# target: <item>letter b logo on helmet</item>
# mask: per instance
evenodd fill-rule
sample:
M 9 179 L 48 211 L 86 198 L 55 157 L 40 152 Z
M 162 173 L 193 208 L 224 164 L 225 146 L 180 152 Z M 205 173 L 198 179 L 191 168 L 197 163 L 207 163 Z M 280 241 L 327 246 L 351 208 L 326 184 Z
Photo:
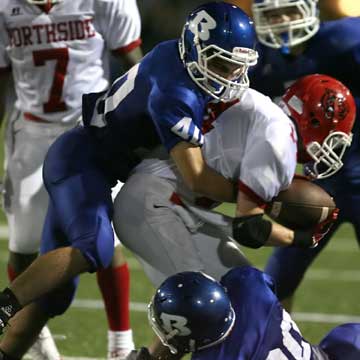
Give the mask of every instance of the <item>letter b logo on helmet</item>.
M 160 316 L 161 321 L 162 319 L 164 329 L 169 333 L 176 331 L 177 335 L 180 336 L 186 336 L 191 334 L 191 330 L 185 326 L 187 324 L 187 320 L 185 317 L 171 314 L 163 313 Z
M 208 30 L 215 29 L 216 27 L 216 22 L 205 10 L 201 10 L 201 11 L 197 13 L 195 17 L 190 23 L 189 30 L 196 36 L 197 36 L 203 41 L 209 40 L 210 36 L 210 31 Z

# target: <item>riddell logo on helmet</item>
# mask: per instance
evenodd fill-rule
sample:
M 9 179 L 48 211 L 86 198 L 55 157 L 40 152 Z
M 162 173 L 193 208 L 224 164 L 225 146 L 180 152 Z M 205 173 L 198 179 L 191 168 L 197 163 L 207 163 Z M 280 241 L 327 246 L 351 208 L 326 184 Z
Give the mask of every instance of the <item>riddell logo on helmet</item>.
M 326 89 L 325 93 L 321 99 L 321 103 L 325 113 L 325 118 L 329 120 L 333 120 L 333 119 L 336 115 L 336 119 L 343 120 L 347 115 L 349 111 L 348 105 L 344 98 L 337 96 L 336 92 L 330 89 Z

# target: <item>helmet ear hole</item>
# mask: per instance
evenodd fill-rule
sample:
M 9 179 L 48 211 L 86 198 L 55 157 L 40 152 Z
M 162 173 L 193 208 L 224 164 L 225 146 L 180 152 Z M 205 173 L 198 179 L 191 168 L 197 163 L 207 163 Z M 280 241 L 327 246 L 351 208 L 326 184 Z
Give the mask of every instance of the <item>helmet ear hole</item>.
M 319 128 L 320 126 L 320 120 L 316 118 L 312 118 L 310 121 L 312 129 L 313 128 Z

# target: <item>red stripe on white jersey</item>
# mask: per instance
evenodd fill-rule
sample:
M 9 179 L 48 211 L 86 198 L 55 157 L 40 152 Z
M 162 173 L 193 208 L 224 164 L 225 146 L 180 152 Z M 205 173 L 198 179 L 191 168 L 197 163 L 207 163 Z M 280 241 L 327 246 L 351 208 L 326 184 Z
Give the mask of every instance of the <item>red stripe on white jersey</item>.
M 112 53 L 120 55 L 122 55 L 131 51 L 138 47 L 142 44 L 142 39 L 140 38 L 123 47 L 113 50 L 112 49 Z
M 266 201 L 256 194 L 254 191 L 241 181 L 239 181 L 238 184 L 238 190 L 244 193 L 245 194 L 260 207 L 264 209 L 266 205 Z

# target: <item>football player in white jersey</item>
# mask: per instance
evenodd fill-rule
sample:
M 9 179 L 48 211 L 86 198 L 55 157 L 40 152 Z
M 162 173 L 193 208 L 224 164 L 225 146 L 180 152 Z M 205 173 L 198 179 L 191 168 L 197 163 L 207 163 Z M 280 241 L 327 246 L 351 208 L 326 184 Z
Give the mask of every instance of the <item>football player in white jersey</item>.
M 4 117 L 4 104 L 8 81 L 12 76 L 15 84 L 16 98 L 14 109 L 8 123 L 6 135 L 6 173 L 4 187 L 4 205 L 9 227 L 9 252 L 8 273 L 11 281 L 29 265 L 37 255 L 48 202 L 48 197 L 42 182 L 42 164 L 48 148 L 58 136 L 81 121 L 82 94 L 92 91 L 101 91 L 108 87 L 107 49 L 119 57 L 124 67 L 129 68 L 141 59 L 140 18 L 135 0 L 2 0 L 0 4 L 0 119 Z M 132 335 L 129 322 L 129 270 L 118 245 L 112 267 L 97 271 L 98 282 L 103 295 L 109 323 L 108 342 L 108 358 L 122 359 L 133 346 Z M 45 328 L 30 352 L 47 359 L 58 360 L 59 354 L 48 330 Z
M 115 230 L 122 243 L 137 256 L 150 280 L 156 287 L 169 276 L 181 271 L 202 271 L 219 280 L 231 267 L 249 264 L 237 244 L 255 248 L 262 246 L 293 246 L 307 248 L 315 245 L 322 239 L 325 223 L 312 231 L 294 231 L 263 218 L 265 204 L 290 185 L 294 176 L 297 161 L 310 157 L 316 165 L 312 168 L 314 177 L 320 176 L 319 170 L 337 169 L 341 167 L 341 157 L 332 157 L 335 148 L 341 153 L 351 144 L 351 131 L 355 116 L 354 100 L 347 88 L 335 79 L 321 75 L 311 75 L 301 79 L 288 89 L 282 99 L 282 109 L 265 96 L 252 89 L 248 89 L 239 101 L 231 106 L 222 103 L 223 111 L 215 122 L 209 124 L 202 151 L 206 163 L 225 177 L 238 184 L 238 192 L 235 219 L 204 208 L 217 206 L 187 188 L 173 163 L 169 160 L 162 160 L 162 149 L 151 157 L 142 161 L 117 195 L 114 205 L 114 222 Z M 343 100 L 348 111 L 344 119 L 339 121 L 341 109 L 335 109 L 334 121 L 329 121 L 326 115 L 328 111 L 324 102 L 326 92 L 331 90 L 339 98 Z M 167 351 L 157 342 L 152 348 L 152 352 L 161 358 Z
M 161 151 L 142 161 L 120 191 L 115 200 L 114 225 L 118 236 L 124 244 L 138 256 L 153 284 L 157 286 L 168 276 L 179 271 L 192 270 L 201 270 L 218 279 L 230 268 L 246 261 L 238 251 L 236 242 L 248 247 L 257 248 L 264 245 L 310 247 L 321 239 L 321 229 L 310 231 L 294 231 L 263 219 L 264 205 L 275 197 L 279 192 L 288 188 L 293 179 L 297 162 L 310 156 L 316 165 L 313 169 L 313 177 L 320 176 L 319 170 L 341 168 L 341 156 L 330 156 L 336 148 L 338 155 L 351 144 L 351 131 L 355 116 L 354 99 L 346 87 L 336 80 L 327 76 L 315 74 L 302 78 L 289 88 L 282 99 L 281 108 L 275 104 L 267 97 L 252 89 L 248 89 L 239 101 L 226 109 L 208 129 L 202 151 L 207 164 L 227 178 L 238 184 L 237 206 L 235 220 L 205 208 L 207 204 L 213 207 L 217 205 L 191 191 L 185 186 L 171 160 L 161 160 Z M 326 92 L 330 90 L 343 101 L 349 111 L 343 119 L 339 120 L 341 109 L 335 109 L 334 122 L 326 118 L 328 110 L 323 100 Z

